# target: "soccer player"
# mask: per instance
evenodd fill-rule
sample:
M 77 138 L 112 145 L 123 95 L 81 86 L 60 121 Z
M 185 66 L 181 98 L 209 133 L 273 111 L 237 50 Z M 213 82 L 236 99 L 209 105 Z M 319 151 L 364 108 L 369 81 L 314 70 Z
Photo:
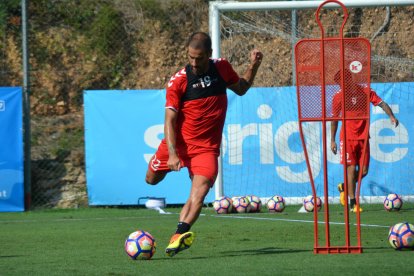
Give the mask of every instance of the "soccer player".
M 240 78 L 226 59 L 212 59 L 211 37 L 203 32 L 196 32 L 191 35 L 186 43 L 188 60 L 188 64 L 172 76 L 167 86 L 166 97 L 164 129 L 165 137 L 161 142 L 158 149 L 150 161 L 146 175 L 146 183 L 153 185 L 159 183 L 170 171 L 177 171 L 186 166 L 192 183 L 189 197 L 181 210 L 176 231 L 166 249 L 166 254 L 171 257 L 181 251 L 190 247 L 195 237 L 194 233 L 189 230 L 199 217 L 205 197 L 214 184 L 218 171 L 218 159 L 227 107 L 227 100 L 226 89 L 228 88 L 240 96 L 244 95 L 251 86 L 264 55 L 257 49 L 250 51 L 250 63 L 243 76 Z
M 341 164 L 347 163 L 347 173 L 348 193 L 350 201 L 350 208 L 351 212 L 357 212 L 358 206 L 361 213 L 362 207 L 356 205 L 355 193 L 359 172 L 362 168 L 362 178 L 366 176 L 368 172 L 370 155 L 370 150 L 369 139 L 367 142 L 364 161 L 362 160 L 363 154 L 364 139 L 366 136 L 366 131 L 369 131 L 369 122 L 366 120 L 351 119 L 346 121 L 346 162 L 344 155 L 344 126 L 341 127 L 340 140 L 340 160 Z M 352 79 L 352 73 L 348 70 L 344 70 L 344 76 L 345 82 L 344 82 L 346 94 L 345 97 L 345 109 L 348 117 L 356 118 L 360 115 L 364 115 L 366 108 L 367 94 L 368 92 L 370 102 L 375 106 L 380 106 L 389 117 L 392 123 L 397 127 L 399 123 L 388 104 L 379 97 L 374 90 L 368 88 L 356 83 Z M 334 95 L 332 105 L 332 113 L 333 117 L 339 117 L 342 111 L 342 103 L 343 96 L 341 90 Z M 335 155 L 337 152 L 337 145 L 335 139 L 338 126 L 338 121 L 331 121 L 331 150 Z M 344 183 L 340 183 L 337 188 L 340 192 L 340 203 L 345 206 Z M 336 83 L 340 83 L 341 77 L 339 70 L 334 77 Z

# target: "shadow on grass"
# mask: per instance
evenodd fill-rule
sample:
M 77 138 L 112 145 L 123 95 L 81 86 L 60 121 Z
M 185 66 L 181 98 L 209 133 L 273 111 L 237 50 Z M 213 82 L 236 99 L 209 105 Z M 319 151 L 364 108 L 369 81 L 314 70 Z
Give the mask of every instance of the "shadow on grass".
M 263 248 L 253 249 L 238 251 L 224 251 L 220 252 L 221 257 L 226 256 L 232 256 L 253 255 L 258 255 L 277 254 L 295 253 L 304 252 L 308 252 L 313 250 L 301 249 L 294 249 L 284 248 L 270 247 L 266 247 L 268 248 Z
M 26 257 L 28 256 L 22 255 L 0 255 L 0 259 L 5 258 L 15 258 Z
M 390 246 L 363 246 L 363 252 L 366 253 L 372 253 L 386 251 L 390 251 L 395 250 Z
M 187 260 L 206 259 L 210 259 L 228 257 L 253 256 L 261 255 L 280 254 L 293 253 L 308 252 L 312 252 L 312 250 L 292 249 L 282 248 L 270 247 L 262 248 L 245 250 L 235 251 L 225 251 L 215 252 L 218 254 L 214 256 L 208 255 L 210 256 L 196 256 L 192 257 L 188 256 L 181 256 L 177 259 Z M 166 258 L 159 259 L 157 258 L 152 260 L 157 261 L 162 261 L 170 259 L 176 259 L 174 258 Z
M 157 258 L 151 260 L 153 261 L 164 261 L 174 259 L 177 261 L 180 259 L 184 261 L 193 260 L 210 259 L 214 259 L 226 257 L 254 256 L 265 255 L 271 255 L 296 253 L 307 252 L 313 255 L 313 249 L 293 249 L 285 248 L 269 247 L 261 248 L 245 250 L 236 251 L 225 251 L 215 252 L 218 254 L 214 256 L 195 256 L 193 257 L 186 254 L 186 256 L 182 255 L 178 257 L 172 258 L 167 257 L 165 258 Z M 386 246 L 363 246 L 363 254 L 371 254 L 386 251 L 390 251 L 390 247 Z M 330 255 L 359 255 L 357 254 L 327 254 Z M 410 250 L 402 250 L 408 252 L 412 250 Z M 325 255 L 323 254 L 315 254 L 318 255 Z

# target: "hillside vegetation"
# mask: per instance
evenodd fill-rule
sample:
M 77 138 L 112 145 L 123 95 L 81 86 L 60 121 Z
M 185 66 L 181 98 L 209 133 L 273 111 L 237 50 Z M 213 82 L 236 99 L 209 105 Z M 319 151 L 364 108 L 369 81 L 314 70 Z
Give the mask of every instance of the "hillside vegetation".
M 80 110 L 82 106 L 82 94 L 84 89 L 142 89 L 163 88 L 170 76 L 185 64 L 186 60 L 184 44 L 189 34 L 194 31 L 208 31 L 208 1 L 204 0 L 89 0 L 83 1 L 38 0 L 29 2 L 29 39 L 31 86 L 31 110 L 33 114 L 43 115 L 66 114 Z M 0 62 L 3 69 L 0 78 L 1 83 L 9 85 L 21 85 L 22 70 L 21 65 L 20 0 L 8 0 L 0 2 L 0 38 L 0 52 L 4 58 Z M 273 71 L 279 69 L 273 67 L 290 68 L 292 62 L 290 45 L 285 43 L 279 38 L 274 38 L 265 34 L 253 34 L 247 42 L 232 41 L 233 45 L 239 45 L 229 56 L 238 71 L 243 72 L 247 57 L 242 50 L 253 47 L 258 47 L 266 54 L 263 69 Z M 383 56 L 414 58 L 414 38 L 408 38 L 399 30 L 413 28 L 414 7 L 395 8 L 387 25 L 382 31 L 394 33 L 391 42 L 388 37 L 383 43 L 389 45 L 374 44 L 373 47 L 381 46 Z M 378 29 L 385 17 L 384 8 L 372 10 L 355 9 L 350 15 L 347 32 L 357 35 L 363 32 L 373 34 Z M 301 32 L 318 34 L 318 30 L 312 10 L 299 18 Z M 291 70 L 276 71 L 279 86 L 289 85 L 291 81 Z M 258 86 L 272 86 L 260 73 L 254 85 Z M 287 11 L 283 16 L 286 25 L 290 25 Z M 274 64 L 266 63 L 270 60 L 277 60 Z M 234 36 L 234 40 L 241 39 L 241 36 Z

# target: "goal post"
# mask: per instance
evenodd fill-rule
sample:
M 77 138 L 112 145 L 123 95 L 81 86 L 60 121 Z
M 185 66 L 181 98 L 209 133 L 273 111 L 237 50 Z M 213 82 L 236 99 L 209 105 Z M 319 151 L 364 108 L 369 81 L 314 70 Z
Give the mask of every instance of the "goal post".
M 280 10 L 314 9 L 315 9 L 324 1 L 275 1 L 253 2 L 223 1 L 209 1 L 209 26 L 211 35 L 213 52 L 212 57 L 215 58 L 220 58 L 220 13 L 234 11 L 257 11 Z M 354 0 L 345 0 L 341 2 L 347 7 L 370 7 L 393 6 L 405 6 L 414 5 L 414 1 L 410 0 L 368 0 L 364 1 Z M 336 7 L 334 3 L 328 3 L 325 8 Z
M 209 5 L 209 27 L 212 40 L 213 58 L 227 57 L 239 73 L 244 71 L 248 52 L 255 44 L 259 48 L 266 48 L 265 57 L 255 82 L 255 87 L 263 87 L 277 94 L 284 94 L 280 98 L 286 99 L 286 93 L 294 84 L 295 75 L 293 49 L 294 45 L 298 39 L 315 37 L 317 29 L 310 21 L 314 21 L 313 13 L 323 1 L 277 1 L 255 2 L 211 1 Z M 279 192 L 279 182 L 303 184 L 303 194 L 296 196 L 289 196 L 288 203 L 298 203 L 302 195 L 310 194 L 308 184 L 305 189 L 303 176 L 300 172 L 303 159 L 299 147 L 294 140 L 298 126 L 290 118 L 290 114 L 282 114 L 270 104 L 264 102 L 258 106 L 251 107 L 248 99 L 244 101 L 236 99 L 238 111 L 245 115 L 244 109 L 251 108 L 257 115 L 255 124 L 248 121 L 238 122 L 230 122 L 224 132 L 225 140 L 219 164 L 219 173 L 215 186 L 215 198 L 225 195 L 232 196 L 260 192 L 259 197 L 269 197 Z M 392 7 L 393 13 L 409 18 L 409 13 L 404 11 L 402 7 L 414 8 L 414 0 L 391 1 L 387 0 L 365 1 L 345 0 L 341 2 L 355 14 L 346 27 L 346 34 L 350 37 L 365 37 L 372 40 L 372 86 L 392 107 L 398 117 L 403 115 L 405 104 L 413 105 L 414 97 L 410 91 L 414 91 L 414 64 L 413 53 L 402 49 L 401 45 L 407 44 L 414 24 L 396 28 L 385 12 L 385 7 Z M 371 155 L 380 166 L 381 171 L 385 165 L 398 170 L 399 175 L 408 175 L 400 182 L 410 181 L 404 185 L 413 187 L 413 174 L 394 160 L 404 159 L 408 163 L 414 160 L 413 154 L 409 152 L 409 139 L 412 129 L 401 120 L 402 126 L 394 138 L 380 135 L 389 128 L 388 122 L 379 108 L 373 108 L 371 112 L 377 117 L 371 124 L 371 145 L 375 151 Z M 373 178 L 369 187 L 371 194 L 362 198 L 362 202 L 379 202 L 385 190 Z M 257 136 L 259 141 L 257 148 L 236 150 L 230 151 L 231 145 L 244 145 Z M 316 146 L 320 140 L 320 133 L 313 127 L 305 127 L 305 131 L 315 136 L 313 141 L 308 142 L 315 147 L 315 153 L 321 149 Z M 391 144 L 407 144 L 407 147 L 383 149 L 381 144 L 386 140 Z M 253 158 L 252 163 L 261 163 L 258 169 L 243 167 L 249 158 Z M 261 191 L 253 189 L 252 185 L 246 182 L 260 179 Z M 406 199 L 414 199 L 414 189 L 407 189 Z M 271 125 L 270 119 L 277 120 L 282 118 L 289 117 L 286 121 Z M 237 182 L 240 188 L 229 188 L 227 181 Z M 333 163 L 340 164 L 332 156 L 328 156 Z M 283 148 L 287 144 L 291 149 L 286 153 Z M 336 7 L 335 3 L 327 4 L 326 8 Z M 262 187 L 273 181 L 278 183 L 267 187 Z M 329 182 L 337 182 L 340 178 L 332 178 Z M 360 9 L 368 10 L 363 16 Z M 244 155 L 239 157 L 231 155 L 236 153 Z M 336 198 L 328 198 L 334 202 L 338 202 Z M 362 17 L 369 23 L 360 22 Z M 384 176 L 384 181 L 389 181 L 388 176 Z M 283 175 L 288 170 L 291 175 Z M 292 185 L 292 190 L 299 186 Z M 273 156 L 265 156 L 266 152 Z M 397 42 L 393 37 L 400 38 Z

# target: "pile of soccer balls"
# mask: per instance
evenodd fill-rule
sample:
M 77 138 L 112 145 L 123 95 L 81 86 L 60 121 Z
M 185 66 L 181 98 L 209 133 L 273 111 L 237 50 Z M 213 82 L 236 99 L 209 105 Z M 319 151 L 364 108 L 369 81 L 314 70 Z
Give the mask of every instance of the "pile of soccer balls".
M 262 206 L 262 202 L 260 198 L 254 195 L 249 195 L 247 196 L 236 196 L 231 198 L 227 196 L 220 197 L 213 202 L 213 207 L 217 214 L 242 213 L 252 213 L 261 212 Z M 285 208 L 285 201 L 282 196 L 275 195 L 269 199 L 266 203 L 267 210 L 270 212 L 282 212 Z
M 251 194 L 250 196 L 240 196 L 232 197 L 224 196 L 217 199 L 213 202 L 213 206 L 217 214 L 242 213 L 252 213 L 261 211 L 262 203 L 260 198 Z M 282 196 L 278 195 L 274 195 L 266 201 L 265 206 L 270 213 L 279 213 L 283 212 L 286 206 L 285 200 Z M 319 211 L 322 207 L 322 201 L 320 197 L 316 197 L 315 200 L 311 194 L 303 199 L 303 205 L 304 209 L 308 212 L 312 212 L 315 210 Z

